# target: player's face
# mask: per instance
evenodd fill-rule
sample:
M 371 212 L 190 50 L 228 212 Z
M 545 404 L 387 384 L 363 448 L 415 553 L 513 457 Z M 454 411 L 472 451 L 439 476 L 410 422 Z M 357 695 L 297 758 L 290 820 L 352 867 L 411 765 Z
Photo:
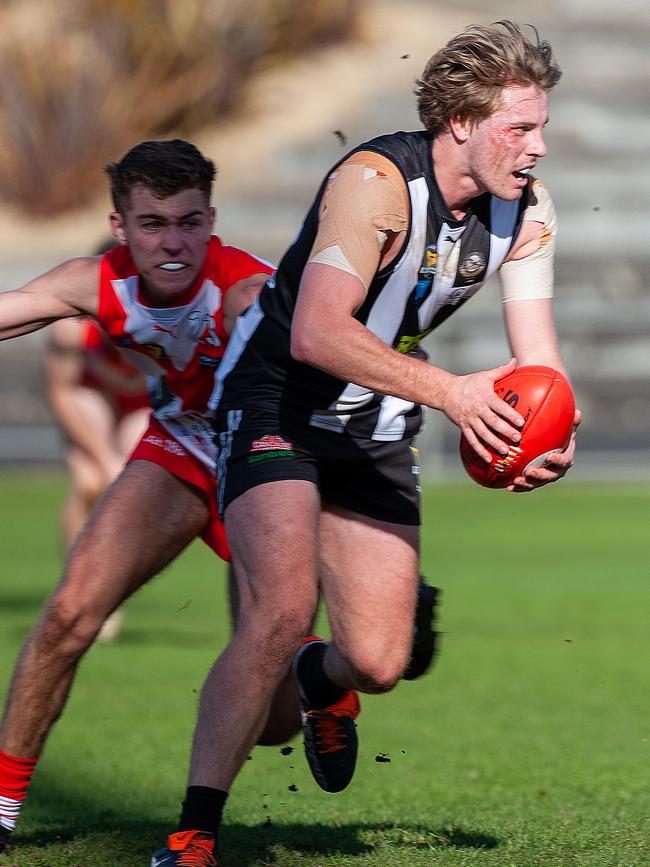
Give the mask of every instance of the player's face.
M 199 189 L 187 189 L 165 198 L 158 198 L 146 187 L 136 186 L 131 191 L 128 211 L 124 216 L 114 212 L 111 216 L 113 231 L 118 240 L 128 244 L 134 262 L 142 278 L 144 291 L 154 303 L 169 303 L 181 296 L 191 287 L 204 262 L 214 223 L 215 212 Z
M 534 85 L 508 87 L 503 89 L 500 107 L 488 118 L 472 126 L 468 140 L 469 173 L 480 192 L 488 192 L 502 199 L 511 201 L 520 198 L 527 182 L 526 175 L 546 153 L 542 130 L 548 118 L 548 101 L 546 92 Z

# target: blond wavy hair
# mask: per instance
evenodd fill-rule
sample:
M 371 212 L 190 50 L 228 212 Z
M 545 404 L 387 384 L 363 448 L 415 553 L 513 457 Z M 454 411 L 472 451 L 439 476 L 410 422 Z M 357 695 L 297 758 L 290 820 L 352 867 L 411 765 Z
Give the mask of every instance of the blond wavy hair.
M 420 119 L 426 129 L 435 134 L 446 131 L 451 117 L 471 118 L 479 121 L 491 115 L 499 107 L 502 88 L 514 85 L 528 86 L 535 85 L 546 91 L 554 87 L 561 77 L 561 70 L 554 60 L 549 42 L 540 39 L 536 29 L 531 25 L 534 41 L 527 38 L 517 24 L 508 20 L 501 20 L 489 26 L 472 25 L 452 39 L 430 59 L 416 85 L 417 105 Z

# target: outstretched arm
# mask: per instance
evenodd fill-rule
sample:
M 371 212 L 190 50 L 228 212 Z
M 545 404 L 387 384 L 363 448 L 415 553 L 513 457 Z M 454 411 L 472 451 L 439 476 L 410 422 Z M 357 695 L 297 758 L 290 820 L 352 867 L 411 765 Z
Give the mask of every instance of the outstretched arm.
M 99 259 L 94 257 L 69 260 L 31 281 L 20 289 L 6 292 L 0 294 L 0 339 L 7 339 L 35 331 L 59 319 L 86 314 L 96 316 L 98 303 Z

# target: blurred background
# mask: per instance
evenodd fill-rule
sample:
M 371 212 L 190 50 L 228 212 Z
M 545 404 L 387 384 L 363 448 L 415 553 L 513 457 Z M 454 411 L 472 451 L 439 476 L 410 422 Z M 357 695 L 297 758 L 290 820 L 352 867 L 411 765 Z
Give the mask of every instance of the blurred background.
M 217 231 L 227 242 L 277 261 L 293 236 L 325 171 L 350 147 L 379 133 L 418 127 L 412 85 L 428 57 L 453 34 L 470 24 L 510 17 L 536 26 L 552 43 L 565 76 L 552 96 L 547 155 L 538 173 L 553 193 L 560 219 L 556 310 L 563 351 L 584 415 L 576 473 L 593 476 L 650 477 L 650 295 L 648 291 L 650 174 L 646 168 L 650 137 L 650 6 L 639 0 L 561 0 L 504 2 L 403 0 L 399 5 L 383 0 L 255 0 L 58 0 L 3 0 L 0 17 L 0 290 L 12 289 L 68 257 L 90 253 L 107 234 L 109 201 L 101 168 L 141 139 L 180 136 L 193 140 L 220 167 L 215 198 L 219 213 Z M 0 461 L 3 466 L 58 462 L 61 443 L 43 394 L 42 355 L 44 333 L 0 344 Z M 489 285 L 424 344 L 434 362 L 459 373 L 500 364 L 508 358 L 496 288 Z M 425 472 L 445 478 L 460 473 L 455 428 L 432 412 L 422 440 Z

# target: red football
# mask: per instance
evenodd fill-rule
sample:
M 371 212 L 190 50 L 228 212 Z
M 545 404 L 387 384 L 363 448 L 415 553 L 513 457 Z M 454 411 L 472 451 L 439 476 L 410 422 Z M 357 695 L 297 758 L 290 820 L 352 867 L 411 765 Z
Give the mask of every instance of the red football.
M 462 434 L 460 443 L 460 453 L 464 467 L 473 480 L 483 486 L 493 488 L 505 488 L 529 466 L 540 466 L 548 452 L 564 450 L 569 441 L 573 426 L 575 410 L 575 403 L 571 386 L 563 374 L 549 367 L 536 365 L 521 367 L 494 383 L 494 391 L 521 414 L 526 421 L 520 431 L 522 440 L 516 445 L 512 443 L 507 455 L 502 455 L 487 446 L 493 458 L 489 464 L 477 455 Z

